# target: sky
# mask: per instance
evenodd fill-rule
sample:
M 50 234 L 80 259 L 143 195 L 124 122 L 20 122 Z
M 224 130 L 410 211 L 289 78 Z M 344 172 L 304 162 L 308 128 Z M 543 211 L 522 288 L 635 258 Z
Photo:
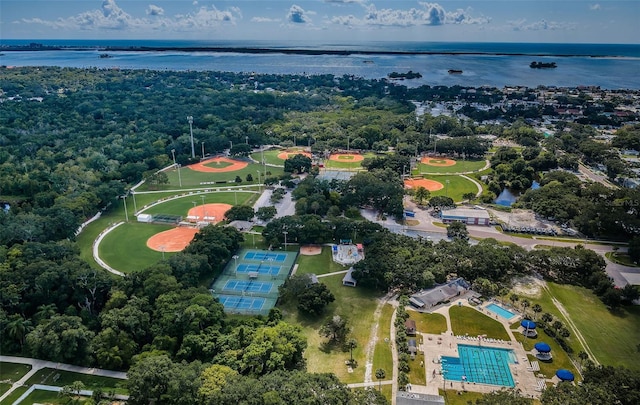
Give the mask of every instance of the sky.
M 0 39 L 132 39 L 288 41 L 294 42 L 355 44 L 376 41 L 489 42 L 596 43 L 640 43 L 640 0 L 478 0 L 434 2 L 395 0 L 169 0 L 0 0 Z

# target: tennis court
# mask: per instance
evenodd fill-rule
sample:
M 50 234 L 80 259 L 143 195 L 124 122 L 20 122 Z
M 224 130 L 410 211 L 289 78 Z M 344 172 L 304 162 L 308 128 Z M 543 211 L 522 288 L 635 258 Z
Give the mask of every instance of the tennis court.
M 244 256 L 243 260 L 266 261 L 280 262 L 278 263 L 284 262 L 287 258 L 287 254 L 281 253 L 276 253 L 260 251 L 248 251 Z
M 261 275 L 272 275 L 274 276 L 280 274 L 281 266 L 276 266 L 261 264 L 238 264 L 236 272 L 239 273 L 257 273 Z
M 222 272 L 213 283 L 210 290 L 214 296 L 219 297 L 225 308 L 225 312 L 246 315 L 267 315 L 269 311 L 276 303 L 279 293 L 279 286 L 283 284 L 293 269 L 297 256 L 297 252 L 271 251 L 266 250 L 244 249 L 237 252 L 227 264 Z M 248 301 L 259 298 L 265 299 L 262 301 Z M 228 297 L 237 297 L 232 299 Z
M 262 297 L 231 296 L 229 295 L 219 295 L 218 297 L 219 301 L 224 305 L 225 310 L 235 310 L 260 311 L 263 309 L 266 299 Z
M 232 279 L 227 281 L 223 287 L 222 291 L 235 291 L 255 293 L 269 293 L 273 287 L 273 283 L 265 281 L 255 281 L 251 280 L 247 281 L 243 280 L 236 280 Z

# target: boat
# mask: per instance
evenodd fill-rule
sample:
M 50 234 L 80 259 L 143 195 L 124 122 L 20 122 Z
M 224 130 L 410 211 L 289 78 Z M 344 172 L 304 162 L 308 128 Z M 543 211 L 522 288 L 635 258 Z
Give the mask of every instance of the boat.
M 372 60 L 363 60 L 362 63 L 367 64 L 374 64 L 374 61 Z
M 104 54 L 100 54 L 100 58 L 111 58 L 112 56 L 106 53 L 102 53 Z
M 547 63 L 543 62 L 534 62 L 536 61 L 532 62 L 531 61 L 530 68 L 539 68 L 537 69 L 546 68 L 556 68 L 557 66 L 555 62 L 551 62 Z
M 448 72 L 450 74 L 461 74 L 464 72 L 461 70 L 453 69 L 449 69 Z

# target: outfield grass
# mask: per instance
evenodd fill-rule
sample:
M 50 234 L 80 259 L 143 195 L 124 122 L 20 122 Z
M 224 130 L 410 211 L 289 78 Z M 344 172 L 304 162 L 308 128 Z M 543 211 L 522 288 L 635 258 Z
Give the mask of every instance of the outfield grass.
M 295 148 L 291 147 L 286 149 L 274 149 L 262 152 L 256 152 L 251 154 L 251 157 L 258 162 L 262 162 L 262 157 L 264 154 L 264 160 L 266 164 L 281 166 L 284 167 L 284 160 L 277 157 L 277 155 L 283 152 L 289 152 L 298 151 L 302 152 L 306 149 L 299 147 Z
M 332 255 L 330 247 L 323 246 L 321 254 L 313 256 L 299 255 L 297 259 L 298 268 L 295 274 L 314 274 L 318 275 L 347 270 L 348 267 L 337 263 L 332 260 Z M 340 275 L 340 281 L 344 275 Z M 323 281 L 322 277 L 319 281 Z
M 236 192 L 196 193 L 179 198 L 169 200 L 149 208 L 143 212 L 149 214 L 163 214 L 178 215 L 186 217 L 189 209 L 203 204 L 220 203 L 235 205 L 251 205 L 251 202 L 256 199 L 259 194 L 248 191 L 239 191 Z
M 13 382 L 16 382 L 31 370 L 31 365 L 25 364 L 21 364 L 5 362 L 0 362 L 0 381 L 9 380 Z
M 241 185 L 250 185 L 257 184 L 264 179 L 264 169 L 261 164 L 251 163 L 246 167 L 238 171 L 216 173 L 195 171 L 186 167 L 182 167 L 179 174 L 177 169 L 170 169 L 165 172 L 169 180 L 168 184 L 159 185 L 152 188 L 146 183 L 139 187 L 137 191 L 162 190 L 167 190 L 183 188 L 213 188 L 234 186 Z M 283 168 L 277 167 L 267 167 L 266 171 L 271 173 L 268 177 L 280 176 L 284 173 Z M 239 176 L 243 181 L 239 183 L 235 183 L 236 176 Z M 253 179 L 247 182 L 246 178 L 250 173 Z M 226 182 L 218 184 L 205 184 L 212 182 Z M 260 180 L 258 177 L 258 172 L 260 172 Z
M 485 160 L 468 160 L 464 161 L 460 160 L 456 160 L 456 164 L 451 166 L 436 166 L 420 163 L 417 164 L 417 169 L 413 171 L 417 174 L 424 174 L 435 173 L 440 174 L 469 172 L 474 171 L 478 171 L 484 167 L 486 163 Z
M 105 377 L 88 374 L 77 373 L 49 368 L 43 368 L 34 374 L 26 383 L 27 386 L 38 384 L 61 386 L 71 385 L 74 381 L 81 381 L 85 385 L 85 389 L 92 390 L 100 388 L 105 392 L 113 391 L 117 394 L 128 394 L 127 390 L 123 388 L 125 381 L 117 378 Z
M 447 331 L 447 326 L 446 319 L 443 315 L 436 313 L 423 313 L 409 310 L 408 313 L 410 315 L 410 319 L 413 319 L 416 323 L 416 327 L 418 332 L 424 333 L 435 334 L 439 334 L 443 333 Z
M 467 335 L 472 336 L 485 335 L 489 338 L 508 340 L 511 339 L 501 323 L 485 315 L 472 308 L 464 306 L 451 306 L 449 309 L 449 314 L 454 335 Z
M 149 224 L 134 222 L 130 222 L 119 226 L 106 235 L 99 246 L 99 254 L 102 260 L 115 269 L 125 273 L 137 271 L 147 268 L 162 259 L 163 253 L 149 249 L 146 245 L 147 240 L 152 236 L 160 232 L 175 228 L 170 225 L 163 225 Z M 165 252 L 165 259 L 176 253 Z
M 342 161 L 336 161 L 328 159 L 324 160 L 325 169 L 344 169 L 357 170 L 362 168 L 361 165 L 362 161 L 355 162 L 346 160 Z M 378 156 L 374 153 L 366 153 L 361 155 L 365 158 L 372 158 Z
M 364 381 L 366 346 L 369 340 L 376 306 L 376 298 L 380 297 L 380 293 L 364 288 L 359 288 L 346 287 L 342 285 L 343 273 L 332 276 L 320 278 L 320 282 L 324 283 L 334 295 L 336 300 L 327 307 L 324 315 L 319 317 L 307 317 L 300 315 L 295 307 L 290 304 L 278 304 L 282 310 L 286 321 L 301 326 L 308 344 L 305 354 L 308 372 L 334 372 L 342 382 L 349 383 L 360 382 Z M 349 352 L 339 347 L 325 347 L 326 338 L 320 336 L 318 332 L 321 326 L 335 315 L 339 315 L 347 319 L 352 331 L 347 338 L 354 338 L 358 345 L 353 351 L 353 355 L 358 364 L 353 373 L 348 373 L 345 361 L 349 359 Z M 330 254 L 324 253 L 327 248 L 323 249 L 323 255 L 313 256 L 300 256 L 298 257 L 311 259 L 307 264 L 298 268 L 299 273 L 313 273 L 320 274 L 330 272 L 322 269 L 347 269 L 332 262 Z M 391 370 L 385 370 L 390 376 Z
M 476 194 L 478 190 L 475 184 L 465 178 L 458 175 L 433 175 L 428 177 L 428 179 L 440 182 L 445 186 L 443 189 L 431 192 L 431 196 L 447 196 L 452 198 L 455 202 L 459 202 L 463 200 L 462 195 L 466 193 L 472 193 Z M 448 179 L 450 184 L 445 183 Z

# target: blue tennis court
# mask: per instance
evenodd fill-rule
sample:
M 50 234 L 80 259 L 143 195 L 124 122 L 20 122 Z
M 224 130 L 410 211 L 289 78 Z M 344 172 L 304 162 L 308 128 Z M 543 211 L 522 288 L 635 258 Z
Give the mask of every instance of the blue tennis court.
M 259 274 L 263 274 L 278 275 L 280 271 L 281 267 L 280 266 L 276 266 L 261 264 L 248 264 L 242 263 L 237 266 L 237 273 L 243 273 L 256 272 Z
M 217 297 L 223 305 L 225 309 L 232 310 L 237 309 L 258 311 L 262 309 L 265 303 L 266 299 L 261 297 L 232 296 L 226 295 L 221 295 Z
M 232 279 L 227 281 L 223 287 L 222 291 L 244 291 L 252 293 L 267 293 L 271 292 L 274 283 L 265 281 L 240 280 L 236 280 Z
M 286 254 L 278 253 L 270 253 L 250 251 L 244 255 L 244 260 L 250 260 L 265 261 L 265 260 L 277 262 L 284 262 L 288 256 Z

